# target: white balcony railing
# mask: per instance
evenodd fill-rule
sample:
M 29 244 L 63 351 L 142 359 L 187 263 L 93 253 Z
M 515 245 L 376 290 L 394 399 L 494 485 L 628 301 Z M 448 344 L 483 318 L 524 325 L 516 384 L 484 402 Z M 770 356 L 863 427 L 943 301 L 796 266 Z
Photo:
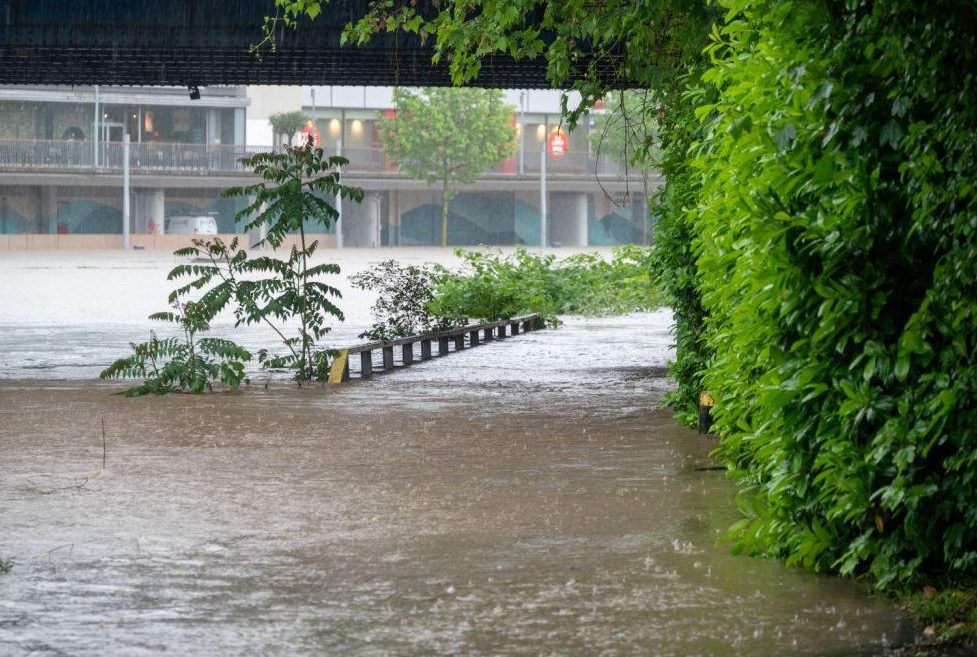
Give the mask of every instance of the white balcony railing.
M 0 170 L 80 170 L 121 171 L 123 164 L 123 144 L 119 142 L 104 142 L 99 144 L 96 167 L 95 152 L 92 142 L 43 140 L 0 140 Z M 145 142 L 130 144 L 130 167 L 134 173 L 206 173 L 215 174 L 241 172 L 246 170 L 240 159 L 269 150 L 269 147 L 261 147 Z M 597 159 L 587 153 L 569 153 L 563 159 L 547 161 L 547 172 L 553 174 L 585 174 L 612 175 L 621 173 L 623 169 L 608 158 Z M 344 170 L 354 172 L 398 173 L 397 168 L 380 148 L 349 148 L 342 153 L 350 161 Z M 537 176 L 540 169 L 540 153 L 525 153 L 523 173 Z M 491 173 L 497 175 L 518 175 L 516 168 L 510 160 Z

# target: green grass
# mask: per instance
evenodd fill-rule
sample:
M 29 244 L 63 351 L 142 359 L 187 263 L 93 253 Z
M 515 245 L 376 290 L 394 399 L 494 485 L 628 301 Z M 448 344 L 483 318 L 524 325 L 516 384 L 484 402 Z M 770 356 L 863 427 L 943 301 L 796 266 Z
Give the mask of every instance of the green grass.
M 904 599 L 904 607 L 924 628 L 923 632 L 927 646 L 946 647 L 973 646 L 977 645 L 977 589 L 951 589 L 939 591 L 931 587 L 925 587 L 922 592 L 911 594 Z
M 8 560 L 0 559 L 0 574 L 4 574 L 8 573 L 12 570 L 14 563 L 12 559 Z

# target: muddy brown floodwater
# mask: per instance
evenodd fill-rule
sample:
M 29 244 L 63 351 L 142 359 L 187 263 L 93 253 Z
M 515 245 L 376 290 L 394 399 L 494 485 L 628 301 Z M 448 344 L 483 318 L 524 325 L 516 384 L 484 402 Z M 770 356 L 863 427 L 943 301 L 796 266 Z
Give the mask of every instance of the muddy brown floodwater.
M 659 404 L 670 385 L 662 370 L 669 356 L 668 312 L 611 319 L 571 321 L 559 330 L 520 335 L 364 382 L 299 389 L 281 380 L 235 393 L 130 400 L 109 394 L 115 387 L 86 380 L 0 379 L 0 557 L 16 560 L 12 572 L 0 577 L 0 655 L 484 655 L 835 656 L 876 655 L 909 638 L 909 625 L 891 604 L 860 592 L 850 582 L 807 574 L 770 561 L 731 556 L 716 540 L 735 518 L 734 487 L 721 472 L 705 471 L 712 442 L 677 426 Z

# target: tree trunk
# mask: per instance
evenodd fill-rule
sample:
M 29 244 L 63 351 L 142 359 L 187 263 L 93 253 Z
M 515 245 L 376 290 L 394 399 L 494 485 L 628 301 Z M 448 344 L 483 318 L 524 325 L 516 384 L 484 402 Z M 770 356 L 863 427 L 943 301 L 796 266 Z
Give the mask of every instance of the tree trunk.
M 447 244 L 448 219 L 449 213 L 449 209 L 448 186 L 447 181 L 445 181 L 443 187 L 443 206 L 441 232 L 441 246 L 446 248 Z

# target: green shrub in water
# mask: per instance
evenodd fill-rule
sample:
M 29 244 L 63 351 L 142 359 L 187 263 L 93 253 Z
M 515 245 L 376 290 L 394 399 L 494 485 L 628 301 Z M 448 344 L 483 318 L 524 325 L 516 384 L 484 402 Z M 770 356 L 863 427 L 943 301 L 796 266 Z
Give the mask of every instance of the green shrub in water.
M 559 314 L 607 315 L 652 310 L 658 306 L 658 294 L 652 278 L 650 264 L 650 249 L 631 246 L 615 250 L 610 262 L 597 254 L 588 253 L 574 255 L 558 261 L 554 254 L 537 254 L 521 248 L 508 257 L 496 252 L 483 252 L 475 250 L 459 250 L 455 252 L 465 261 L 463 267 L 455 272 L 441 267 L 437 278 L 435 296 L 429 307 L 434 314 L 451 319 L 470 318 L 497 320 L 530 313 L 540 313 L 549 324 L 555 324 Z
M 234 389 L 247 381 L 244 363 L 251 359 L 251 353 L 229 340 L 218 338 L 199 338 L 198 334 L 209 330 L 209 323 L 220 309 L 202 302 L 174 303 L 174 311 L 152 314 L 150 319 L 178 324 L 184 336 L 160 338 L 153 332 L 147 342 L 132 345 L 133 352 L 130 356 L 116 360 L 99 375 L 103 379 L 144 379 L 143 383 L 124 391 L 126 396 L 180 392 L 200 393 L 212 388 L 213 382 L 220 382 Z
M 431 312 L 430 305 L 434 299 L 437 270 L 431 265 L 399 265 L 393 260 L 387 260 L 349 278 L 355 288 L 377 292 L 377 300 L 371 308 L 375 321 L 371 328 L 360 334 L 361 338 L 380 341 L 447 330 L 457 325 L 458 321 L 450 321 Z

